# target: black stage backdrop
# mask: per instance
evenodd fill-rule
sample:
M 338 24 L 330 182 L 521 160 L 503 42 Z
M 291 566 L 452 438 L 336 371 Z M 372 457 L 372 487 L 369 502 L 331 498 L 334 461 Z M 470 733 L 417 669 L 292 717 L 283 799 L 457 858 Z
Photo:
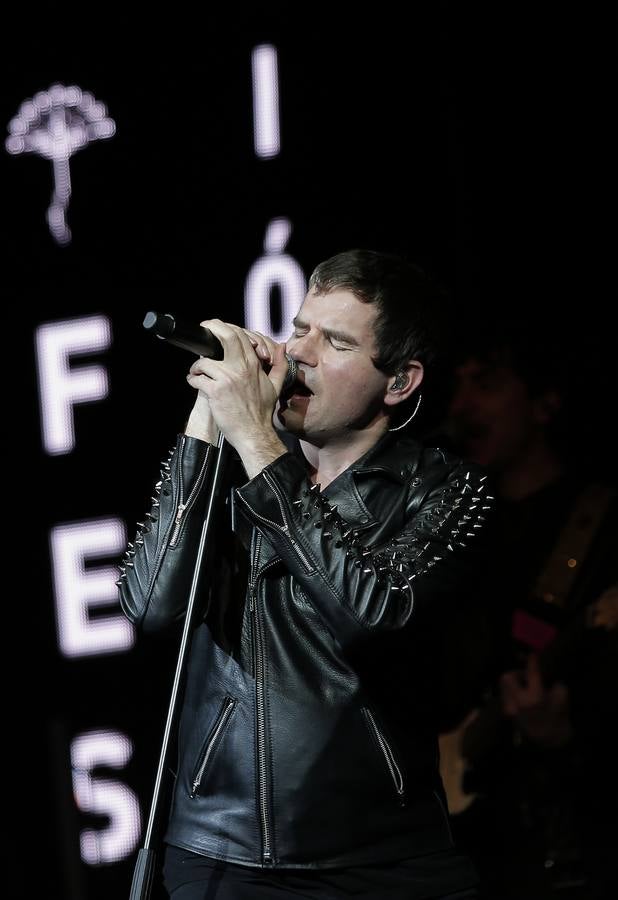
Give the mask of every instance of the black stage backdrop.
M 612 375 L 615 215 L 615 51 L 603 43 L 612 23 L 530 17 L 518 4 L 501 5 L 501 13 L 462 11 L 455 3 L 414 4 L 338 14 L 310 5 L 291 15 L 185 16 L 133 26 L 106 16 L 44 23 L 33 16 L 7 30 L 1 80 L 3 280 L 6 519 L 10 541 L 6 567 L 5 779 L 12 797 L 4 817 L 18 884 L 13 896 L 56 896 L 72 900 L 128 896 L 136 847 L 142 844 L 177 648 L 174 641 L 136 640 L 120 619 L 110 569 L 149 504 L 150 486 L 193 401 L 183 378 L 191 357 L 151 337 L 140 327 L 146 310 L 169 312 L 194 321 L 213 316 L 245 324 L 244 296 L 265 311 L 274 331 L 285 331 L 286 296 L 291 304 L 317 260 L 354 245 L 403 252 L 441 279 L 454 295 L 458 312 L 499 315 L 516 309 L 525 323 L 573 321 L 590 389 L 586 394 L 599 440 L 610 440 L 615 402 Z M 260 150 L 254 129 L 257 122 L 279 128 L 279 142 Z M 86 119 L 113 133 L 76 149 Z M 256 114 L 254 104 L 275 84 L 279 102 Z M 73 118 L 74 131 L 58 123 L 49 112 L 61 108 Z M 56 184 L 54 234 L 45 216 Z M 263 48 L 261 75 L 251 68 L 257 48 Z M 62 216 L 68 164 L 72 193 Z M 38 132 L 37 152 L 22 151 Z

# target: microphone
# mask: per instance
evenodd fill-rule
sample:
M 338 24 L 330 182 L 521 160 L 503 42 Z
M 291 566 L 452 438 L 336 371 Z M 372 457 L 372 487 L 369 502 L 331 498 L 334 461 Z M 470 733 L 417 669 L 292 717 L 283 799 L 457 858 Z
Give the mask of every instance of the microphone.
M 148 311 L 143 321 L 143 327 L 160 338 L 197 355 L 217 360 L 223 359 L 223 348 L 217 337 L 209 330 L 199 325 L 179 320 L 168 313 L 163 314 L 153 311 Z M 286 354 L 288 369 L 283 385 L 282 391 L 289 389 L 296 380 L 298 368 L 296 361 Z

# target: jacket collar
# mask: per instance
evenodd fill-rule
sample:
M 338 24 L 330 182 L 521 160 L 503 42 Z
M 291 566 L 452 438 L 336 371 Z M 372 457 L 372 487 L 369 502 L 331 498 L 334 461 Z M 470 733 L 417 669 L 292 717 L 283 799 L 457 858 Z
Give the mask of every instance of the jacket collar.
M 402 489 L 418 466 L 422 448 L 418 442 L 410 438 L 396 437 L 387 432 L 368 451 L 345 470 L 324 489 L 323 494 L 330 504 L 336 506 L 341 517 L 358 531 L 364 531 L 377 523 L 378 517 L 372 510 L 371 495 L 377 492 L 381 493 L 389 487 Z M 285 434 L 285 442 L 289 449 L 305 463 L 307 463 L 297 438 Z

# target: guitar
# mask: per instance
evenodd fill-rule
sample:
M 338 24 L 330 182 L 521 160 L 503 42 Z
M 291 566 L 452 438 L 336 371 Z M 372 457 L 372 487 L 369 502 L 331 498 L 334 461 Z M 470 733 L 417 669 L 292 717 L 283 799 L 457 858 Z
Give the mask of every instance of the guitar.
M 449 812 L 453 815 L 461 814 L 471 807 L 479 794 L 465 789 L 465 783 L 474 767 L 495 749 L 501 726 L 505 720 L 501 698 L 493 697 L 485 706 L 472 709 L 456 728 L 439 736 L 440 762 L 440 771 L 447 799 Z M 606 589 L 595 603 L 588 606 L 568 624 L 566 628 L 554 636 L 548 627 L 543 638 L 543 628 L 537 628 L 536 645 L 540 670 L 545 684 L 550 686 L 565 660 L 573 656 L 578 643 L 588 629 L 614 630 L 618 625 L 618 584 Z M 525 628 L 525 622 L 520 622 L 520 627 Z

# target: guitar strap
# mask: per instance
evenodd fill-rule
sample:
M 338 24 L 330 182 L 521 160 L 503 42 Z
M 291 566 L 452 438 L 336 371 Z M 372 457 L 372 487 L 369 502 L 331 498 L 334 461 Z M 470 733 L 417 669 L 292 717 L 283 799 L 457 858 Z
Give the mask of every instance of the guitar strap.
M 497 754 L 502 752 L 500 738 L 501 707 L 498 699 L 494 706 L 490 702 L 483 710 L 476 710 L 454 731 L 440 735 L 440 770 L 446 790 L 449 810 L 453 814 L 463 813 L 473 804 L 478 794 L 471 785 L 475 777 L 482 784 L 484 765 L 489 772 L 498 771 Z M 531 591 L 531 596 L 560 608 L 564 607 L 602 520 L 617 491 L 613 487 L 596 483 L 585 487 L 580 491 L 549 556 Z M 559 863 L 553 843 L 557 833 L 565 842 L 566 851 L 574 851 L 573 859 L 577 860 L 579 851 L 570 822 L 571 810 L 571 792 L 564 788 L 564 773 L 560 766 L 560 755 L 553 758 L 549 769 L 544 759 L 524 755 L 524 762 L 518 761 L 519 778 L 525 773 L 521 792 L 528 830 L 531 810 L 538 816 L 539 802 L 544 803 L 541 831 L 550 861 Z M 514 611 L 513 634 L 533 649 L 543 650 L 556 634 L 555 627 L 529 614 L 523 608 Z M 549 784 L 552 773 L 559 788 L 550 804 L 546 796 L 541 790 L 541 801 L 537 795 L 539 786 Z M 515 746 L 521 746 L 521 737 L 516 729 Z M 561 823 L 560 829 L 549 830 L 557 820 Z M 525 781 L 533 765 L 535 777 Z M 555 803 L 556 796 L 563 799 L 562 803 Z M 537 768 L 541 765 L 542 779 Z
M 536 839 L 545 847 L 546 868 L 552 867 L 549 873 L 552 894 L 567 885 L 577 883 L 573 878 L 585 880 L 581 867 L 582 851 L 575 797 L 570 787 L 573 782 L 575 765 L 572 746 L 568 744 L 558 753 L 552 753 L 550 757 L 526 754 L 520 760 L 520 802 L 522 822 L 535 822 Z M 594 482 L 580 491 L 549 556 L 535 583 L 532 594 L 535 598 L 562 609 L 566 606 L 575 581 L 605 514 L 615 494 L 615 488 Z M 528 636 L 528 645 L 542 651 L 551 640 L 553 626 L 537 621 L 525 621 L 525 611 L 516 609 L 512 629 Z M 521 745 L 521 734 L 516 726 L 513 738 L 517 746 Z
M 583 488 L 577 497 L 573 508 L 533 588 L 532 595 L 537 598 L 561 608 L 565 605 L 576 576 L 582 565 L 600 523 L 615 493 L 613 486 L 594 483 Z
M 615 488 L 597 482 L 583 488 L 579 493 L 568 517 L 529 595 L 529 599 L 561 610 L 565 607 L 577 575 L 580 570 L 603 517 L 615 493 Z M 512 620 L 512 638 L 529 649 L 542 651 L 557 635 L 557 626 L 538 611 L 526 610 L 525 605 L 514 608 Z

